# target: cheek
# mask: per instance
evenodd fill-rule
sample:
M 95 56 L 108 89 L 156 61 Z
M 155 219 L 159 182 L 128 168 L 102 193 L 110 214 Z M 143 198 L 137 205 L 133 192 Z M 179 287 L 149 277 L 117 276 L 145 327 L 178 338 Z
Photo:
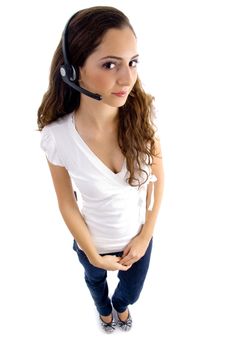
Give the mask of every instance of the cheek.
M 87 82 L 88 85 L 93 85 L 91 86 L 96 87 L 100 88 L 105 89 L 112 86 L 112 79 L 108 76 L 102 72 L 93 72 L 93 74 L 92 74 L 88 77 Z
M 133 86 L 136 82 L 138 77 L 138 71 L 136 70 L 134 71 L 132 72 L 134 72 L 133 75 Z

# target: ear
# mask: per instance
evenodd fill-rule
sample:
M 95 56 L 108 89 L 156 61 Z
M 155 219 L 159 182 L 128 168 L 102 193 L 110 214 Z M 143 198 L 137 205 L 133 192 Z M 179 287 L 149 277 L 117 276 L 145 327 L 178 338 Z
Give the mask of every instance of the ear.
M 81 82 L 82 80 L 86 80 L 84 79 L 86 72 L 85 67 L 79 67 L 78 74 L 78 81 Z

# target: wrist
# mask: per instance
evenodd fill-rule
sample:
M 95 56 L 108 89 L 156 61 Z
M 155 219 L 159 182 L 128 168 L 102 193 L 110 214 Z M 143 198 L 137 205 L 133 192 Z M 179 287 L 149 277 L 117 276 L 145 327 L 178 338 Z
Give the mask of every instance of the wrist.
M 143 226 L 143 227 L 139 235 L 141 239 L 142 239 L 149 242 L 151 239 L 153 235 L 153 232 L 147 228 L 145 227 L 147 226 Z
M 89 262 L 94 266 L 98 268 L 101 268 L 102 264 L 102 256 L 98 254 L 94 256 L 89 258 Z

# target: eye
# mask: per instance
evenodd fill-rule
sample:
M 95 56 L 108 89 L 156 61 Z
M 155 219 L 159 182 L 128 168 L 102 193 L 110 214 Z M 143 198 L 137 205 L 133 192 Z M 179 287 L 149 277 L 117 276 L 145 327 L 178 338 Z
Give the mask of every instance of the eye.
M 116 67 L 116 63 L 111 61 L 104 63 L 103 66 L 105 69 L 110 70 L 114 69 Z
M 131 65 L 129 66 L 134 68 L 137 67 L 138 62 L 139 63 L 137 59 L 130 61 L 129 65 Z

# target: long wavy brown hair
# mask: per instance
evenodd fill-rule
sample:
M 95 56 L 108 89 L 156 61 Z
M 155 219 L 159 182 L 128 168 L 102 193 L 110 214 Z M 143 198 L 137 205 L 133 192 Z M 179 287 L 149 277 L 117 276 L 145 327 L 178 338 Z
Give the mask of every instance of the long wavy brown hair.
M 127 168 L 129 172 L 128 183 L 132 186 L 140 186 L 147 180 L 149 175 L 145 169 L 144 165 L 152 165 L 153 157 L 158 157 L 155 140 L 156 127 L 153 121 L 155 118 L 153 103 L 154 98 L 143 90 L 141 82 L 138 78 L 124 106 L 119 108 L 118 142 L 122 152 L 126 159 Z M 83 66 L 87 58 L 101 42 L 102 38 L 109 29 L 114 28 L 121 29 L 128 26 L 136 36 L 128 18 L 119 10 L 115 8 L 106 6 L 96 6 L 79 11 L 70 22 L 68 32 L 68 40 L 69 54 L 72 59 L 71 63 L 76 69 Z M 38 110 L 38 117 L 37 121 L 39 132 L 45 126 L 62 117 L 78 109 L 80 104 L 80 93 L 64 83 L 60 75 L 60 67 L 63 63 L 62 44 L 60 41 L 52 59 L 50 73 L 48 90 L 44 95 L 40 106 Z M 142 182 L 140 179 L 143 172 L 146 176 Z

